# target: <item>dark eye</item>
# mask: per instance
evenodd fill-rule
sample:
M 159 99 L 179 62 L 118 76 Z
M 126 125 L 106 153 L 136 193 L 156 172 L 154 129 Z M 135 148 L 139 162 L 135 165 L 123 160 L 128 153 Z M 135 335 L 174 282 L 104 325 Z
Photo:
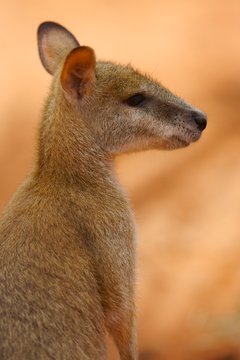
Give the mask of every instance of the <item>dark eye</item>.
M 144 95 L 140 93 L 137 93 L 127 99 L 126 102 L 129 106 L 131 106 L 135 107 L 140 105 L 140 104 L 144 102 L 145 98 L 145 96 Z

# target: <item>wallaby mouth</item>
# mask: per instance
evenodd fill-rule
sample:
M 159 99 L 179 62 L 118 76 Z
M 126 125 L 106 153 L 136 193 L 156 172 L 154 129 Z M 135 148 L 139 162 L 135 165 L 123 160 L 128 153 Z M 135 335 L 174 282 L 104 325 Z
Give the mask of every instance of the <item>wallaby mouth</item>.
M 202 134 L 202 130 L 198 129 L 199 128 L 182 127 L 181 131 L 179 131 L 179 134 L 173 136 L 173 140 L 176 144 L 177 145 L 179 144 L 178 148 L 179 147 L 185 147 L 199 140 Z
M 171 139 L 176 147 L 176 148 L 181 147 L 186 147 L 190 145 L 190 141 L 188 141 L 178 136 L 173 136 Z
M 183 122 L 181 122 L 181 124 L 177 126 L 177 131 L 176 131 L 170 136 L 168 141 L 167 142 L 167 149 L 175 149 L 189 146 L 190 144 L 195 142 L 199 140 L 207 124 L 207 120 L 206 115 L 202 112 L 198 111 L 194 111 L 191 115 L 191 121 L 188 120 L 187 123 Z

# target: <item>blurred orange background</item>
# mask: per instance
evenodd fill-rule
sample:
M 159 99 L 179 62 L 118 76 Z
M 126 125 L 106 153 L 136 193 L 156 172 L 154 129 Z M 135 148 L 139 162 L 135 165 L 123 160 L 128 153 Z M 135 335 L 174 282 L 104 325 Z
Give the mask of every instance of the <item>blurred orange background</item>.
M 201 140 L 188 148 L 171 152 L 148 152 L 122 156 L 117 161 L 118 172 L 121 180 L 129 192 L 136 215 L 139 233 L 138 302 L 139 346 L 143 359 L 185 360 L 226 359 L 240 359 L 240 158 L 240 0 L 151 0 L 147 1 L 73 0 L 64 1 L 46 0 L 39 2 L 27 0 L 9 0 L 0 4 L 0 82 L 0 212 L 29 170 L 33 161 L 35 139 L 43 102 L 46 97 L 51 78 L 42 67 L 37 53 L 36 30 L 40 22 L 48 20 L 56 21 L 67 27 L 79 40 L 82 45 L 88 45 L 94 48 L 98 58 L 120 62 L 126 64 L 130 62 L 136 67 L 151 74 L 173 91 L 207 113 L 209 122 Z

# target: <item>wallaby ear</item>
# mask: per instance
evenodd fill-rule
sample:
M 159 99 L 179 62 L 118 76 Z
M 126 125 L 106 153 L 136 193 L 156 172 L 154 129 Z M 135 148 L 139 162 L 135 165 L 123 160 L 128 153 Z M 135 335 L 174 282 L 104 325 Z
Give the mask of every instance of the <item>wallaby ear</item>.
M 67 57 L 64 64 L 61 76 L 61 83 L 64 90 L 73 97 L 80 99 L 86 94 L 90 92 L 93 84 L 95 80 L 95 71 L 96 61 L 94 51 L 89 47 L 85 46 L 81 46 L 71 51 L 71 53 Z
M 42 63 L 44 67 L 50 74 L 54 73 L 60 61 L 71 51 L 75 48 L 79 46 L 78 42 L 72 34 L 66 29 L 62 26 L 56 23 L 52 22 L 45 22 L 39 25 L 37 34 L 38 38 L 38 46 L 40 58 Z

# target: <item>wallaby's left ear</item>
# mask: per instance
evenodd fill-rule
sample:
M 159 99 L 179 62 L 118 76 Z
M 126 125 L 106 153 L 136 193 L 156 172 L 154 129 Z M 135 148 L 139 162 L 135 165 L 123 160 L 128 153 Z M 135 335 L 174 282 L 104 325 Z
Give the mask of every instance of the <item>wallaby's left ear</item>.
M 79 46 L 79 44 L 75 37 L 64 27 L 54 22 L 45 22 L 39 25 L 37 34 L 38 36 L 38 46 L 40 58 L 44 67 L 50 74 L 54 74 L 55 70 L 62 59 L 71 51 L 75 48 Z
M 89 47 L 85 46 L 81 46 L 73 50 L 67 57 L 64 64 L 61 76 L 61 83 L 64 90 L 70 95 L 74 98 L 81 99 L 84 95 L 89 94 L 91 90 L 95 80 L 95 73 L 96 61 L 94 51 Z

